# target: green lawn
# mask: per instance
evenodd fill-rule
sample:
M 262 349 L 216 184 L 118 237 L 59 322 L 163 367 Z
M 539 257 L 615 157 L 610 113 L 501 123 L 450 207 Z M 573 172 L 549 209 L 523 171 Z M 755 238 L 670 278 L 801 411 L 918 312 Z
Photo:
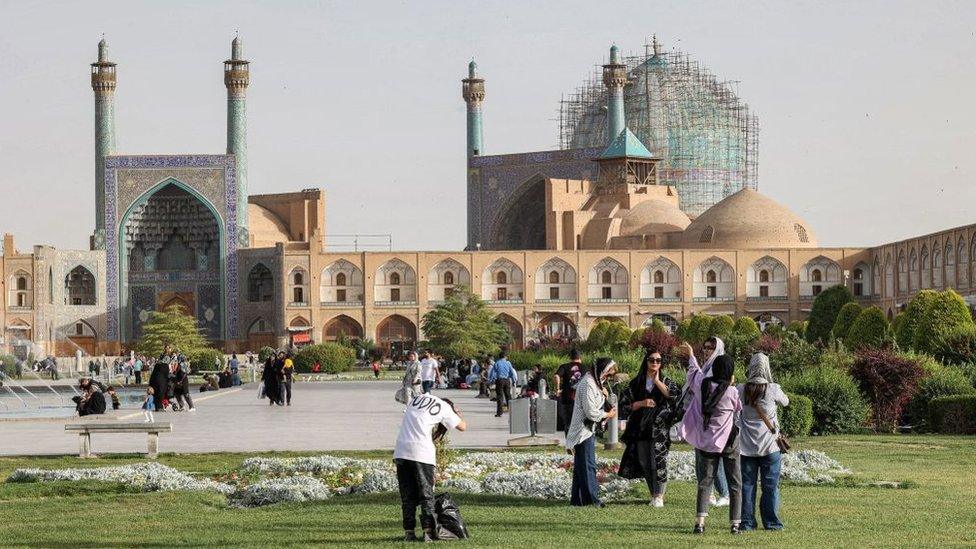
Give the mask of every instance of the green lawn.
M 567 503 L 493 496 L 457 495 L 473 538 L 463 544 L 472 547 L 495 546 L 632 547 L 642 544 L 692 545 L 845 546 L 955 546 L 976 544 L 976 438 L 924 436 L 843 436 L 805 439 L 795 446 L 821 449 L 856 472 L 856 481 L 839 486 L 783 486 L 783 514 L 786 530 L 778 533 L 755 532 L 732 538 L 727 532 L 727 521 L 721 512 L 712 515 L 705 538 L 691 536 L 695 496 L 691 482 L 671 483 L 665 509 L 652 509 L 643 500 L 613 504 L 602 510 L 570 508 Z M 117 485 L 93 483 L 0 484 L 0 546 L 87 547 L 124 546 L 172 547 L 180 545 L 271 546 L 325 544 L 348 546 L 410 546 L 399 542 L 399 506 L 396 494 L 337 497 L 326 502 L 278 505 L 245 510 L 227 508 L 222 495 L 177 493 L 132 493 Z M 180 469 L 207 475 L 232 470 L 249 454 L 211 454 L 207 455 L 162 455 L 159 461 Z M 15 467 L 30 466 L 48 468 L 121 464 L 137 460 L 131 456 L 110 456 L 84 462 L 73 457 L 41 458 L 0 458 L 0 478 L 5 478 Z M 906 490 L 868 486 L 873 480 L 912 482 Z M 354 453 L 360 457 L 383 457 L 388 453 Z

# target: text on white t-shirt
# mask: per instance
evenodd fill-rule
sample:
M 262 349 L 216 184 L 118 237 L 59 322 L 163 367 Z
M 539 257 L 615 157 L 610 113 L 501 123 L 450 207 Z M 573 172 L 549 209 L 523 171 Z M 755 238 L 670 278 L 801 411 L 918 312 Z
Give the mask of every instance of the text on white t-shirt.
M 430 394 L 415 396 L 407 405 L 395 447 L 394 458 L 410 460 L 435 465 L 436 461 L 436 452 L 432 437 L 433 430 L 438 423 L 442 423 L 449 429 L 453 429 L 461 422 L 461 418 L 456 414 L 450 405 L 439 398 Z

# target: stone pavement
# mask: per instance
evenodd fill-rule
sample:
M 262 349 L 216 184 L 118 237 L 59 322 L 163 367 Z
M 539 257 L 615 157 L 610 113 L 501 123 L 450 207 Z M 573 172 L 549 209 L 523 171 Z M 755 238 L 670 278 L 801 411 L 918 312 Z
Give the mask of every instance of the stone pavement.
M 294 384 L 292 407 L 269 406 L 266 400 L 257 399 L 257 384 L 248 384 L 239 389 L 225 389 L 215 393 L 194 393 L 197 412 L 165 412 L 156 414 L 156 419 L 173 422 L 173 433 L 160 435 L 160 451 L 185 453 L 204 452 L 311 451 L 393 449 L 404 406 L 392 399 L 400 382 L 372 381 L 368 382 L 327 382 Z M 77 435 L 65 433 L 63 420 L 0 422 L 0 455 L 77 454 Z M 452 432 L 452 444 L 458 447 L 501 447 L 511 436 L 508 432 L 508 417 L 494 418 L 495 405 L 487 399 L 476 399 L 474 391 L 445 390 L 434 392 L 439 396 L 451 398 L 460 409 L 468 424 L 468 432 Z M 128 434 L 101 436 L 92 436 L 93 452 L 145 452 L 145 435 Z M 123 416 L 134 414 L 141 419 L 141 411 L 133 408 L 121 410 Z

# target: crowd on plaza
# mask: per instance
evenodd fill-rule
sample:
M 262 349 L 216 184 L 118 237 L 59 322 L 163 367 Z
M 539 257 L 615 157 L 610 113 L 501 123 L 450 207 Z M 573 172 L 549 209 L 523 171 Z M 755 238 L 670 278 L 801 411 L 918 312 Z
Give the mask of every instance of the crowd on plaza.
M 574 457 L 570 505 L 603 507 L 597 482 L 596 435 L 624 408 L 627 418 L 622 438 L 625 448 L 618 473 L 622 478 L 644 478 L 654 507 L 663 507 L 668 477 L 667 462 L 672 440 L 684 440 L 694 448 L 697 482 L 694 534 L 703 534 L 710 507 L 728 507 L 731 534 L 757 529 L 756 502 L 759 487 L 759 521 L 767 531 L 784 528 L 778 513 L 781 458 L 788 444 L 779 432 L 777 406 L 788 406 L 788 396 L 773 379 L 767 355 L 755 352 L 748 363 L 745 382 L 736 384 L 732 357 L 726 355 L 723 340 L 711 336 L 702 347 L 703 362 L 699 362 L 692 347 L 685 342 L 678 353 L 687 361 L 687 377 L 683 387 L 662 373 L 662 354 L 647 348 L 640 369 L 615 401 L 608 386 L 619 370 L 612 358 L 598 358 L 589 366 L 583 364 L 579 351 L 572 350 L 569 362 L 558 367 L 553 378 L 567 451 Z M 431 394 L 433 389 L 442 385 L 439 361 L 427 350 L 418 362 L 416 352 L 409 353 L 402 385 L 395 398 L 407 406 L 394 452 L 406 540 L 416 540 L 416 509 L 420 507 L 424 541 L 438 538 L 433 489 L 435 469 L 435 443 L 447 430 L 467 428 L 456 404 Z M 466 381 L 477 375 L 481 391 L 494 390 L 498 417 L 503 414 L 511 397 L 511 390 L 519 378 L 503 351 L 496 360 L 470 361 Z M 539 366 L 534 367 L 523 387 L 523 396 L 538 396 L 544 377 Z

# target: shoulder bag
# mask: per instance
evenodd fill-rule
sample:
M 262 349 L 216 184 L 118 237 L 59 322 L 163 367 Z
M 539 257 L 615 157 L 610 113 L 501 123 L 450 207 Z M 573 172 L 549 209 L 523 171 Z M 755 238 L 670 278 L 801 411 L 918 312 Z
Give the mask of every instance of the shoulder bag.
M 761 419 L 772 434 L 776 435 L 776 443 L 782 453 L 788 453 L 791 447 L 788 438 L 781 432 L 774 428 L 774 426 L 761 408 L 757 406 L 754 408 Z

